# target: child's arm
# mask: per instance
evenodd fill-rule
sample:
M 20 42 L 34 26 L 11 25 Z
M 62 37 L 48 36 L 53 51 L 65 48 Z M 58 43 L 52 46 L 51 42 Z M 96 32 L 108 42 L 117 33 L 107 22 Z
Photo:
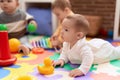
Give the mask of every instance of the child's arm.
M 26 20 L 33 19 L 35 18 L 31 15 L 27 13 L 25 13 L 26 15 Z
M 73 77 L 85 75 L 87 74 L 91 67 L 93 62 L 93 56 L 92 52 L 90 52 L 86 51 L 86 54 L 83 54 L 82 57 L 82 62 L 79 68 L 73 70 L 68 74 L 72 77 Z
M 27 23 L 28 25 L 27 30 L 30 32 L 35 32 L 37 29 L 37 24 L 35 20 L 33 19 L 29 19 L 28 21 L 27 19 Z
M 66 51 L 68 51 L 68 43 L 64 42 L 63 45 L 62 51 L 59 58 L 60 59 L 64 60 L 65 63 L 69 62 L 68 61 L 68 59 Z
M 64 61 L 64 63 L 67 63 L 68 61 L 68 59 L 66 55 L 63 51 L 62 49 L 62 53 L 60 55 L 59 59 Z
M 58 26 L 57 30 L 55 32 L 51 37 L 52 46 L 54 47 L 58 47 L 61 46 L 61 42 L 62 42 L 60 35 L 62 26 L 61 28 L 61 26 Z
M 52 35 L 55 36 L 59 36 L 61 32 L 62 27 L 59 23 L 59 25 L 56 30 L 54 34 Z
M 63 45 L 62 51 L 60 55 L 59 60 L 55 61 L 54 61 L 53 65 L 55 66 L 58 65 L 63 66 L 65 62 L 66 64 L 68 61 L 67 54 L 66 56 L 66 52 L 67 48 L 66 50 L 67 44 L 68 43 L 64 42 Z
M 26 18 L 27 24 L 31 23 L 34 24 L 34 25 L 37 29 L 37 23 L 32 15 L 31 15 L 27 13 L 26 14 Z
M 92 52 L 88 51 L 87 50 L 85 55 L 84 53 L 82 56 L 82 62 L 79 68 L 77 69 L 80 69 L 82 71 L 84 75 L 86 75 L 90 69 L 93 63 L 94 57 Z

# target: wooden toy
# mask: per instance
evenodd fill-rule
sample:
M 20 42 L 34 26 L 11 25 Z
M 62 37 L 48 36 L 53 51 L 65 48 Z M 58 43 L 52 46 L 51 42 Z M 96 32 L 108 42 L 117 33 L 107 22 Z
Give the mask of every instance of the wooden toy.
M 50 38 L 42 37 L 44 38 L 39 39 L 41 40 L 32 41 L 31 43 L 33 47 L 41 47 L 45 49 L 53 49 L 52 46 L 51 41 L 50 43 Z

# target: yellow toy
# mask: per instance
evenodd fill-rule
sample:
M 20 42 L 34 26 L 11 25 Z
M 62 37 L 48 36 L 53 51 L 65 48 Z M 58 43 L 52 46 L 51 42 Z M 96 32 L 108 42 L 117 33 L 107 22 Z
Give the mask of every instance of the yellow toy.
M 38 66 L 38 70 L 40 74 L 49 75 L 49 74 L 53 74 L 54 70 L 54 68 L 52 64 L 52 60 L 49 58 L 45 58 L 44 61 L 44 65 L 42 66 Z
M 19 40 L 15 38 L 13 38 L 9 39 L 10 52 L 14 53 L 18 52 L 19 47 L 20 45 L 20 41 Z
M 24 75 L 26 76 L 21 76 L 16 79 L 17 80 L 33 80 L 31 76 Z

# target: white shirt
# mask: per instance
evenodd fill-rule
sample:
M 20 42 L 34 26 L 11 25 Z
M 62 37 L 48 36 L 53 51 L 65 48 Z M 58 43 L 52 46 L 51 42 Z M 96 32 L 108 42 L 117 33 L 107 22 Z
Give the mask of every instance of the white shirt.
M 63 47 L 62 52 L 60 55 L 59 59 L 63 59 L 65 62 L 66 64 L 69 61 L 74 64 L 81 64 L 79 68 L 85 75 L 89 70 L 91 66 L 93 63 L 96 64 L 110 61 L 111 60 L 115 59 L 120 57 L 120 46 L 119 49 L 117 49 L 118 47 L 117 48 L 113 47 L 110 43 L 104 40 L 100 39 L 93 39 L 89 41 L 86 41 L 86 38 L 82 38 L 84 39 L 77 40 L 79 41 L 77 42 L 76 43 L 70 50 L 70 44 L 66 42 L 63 43 Z

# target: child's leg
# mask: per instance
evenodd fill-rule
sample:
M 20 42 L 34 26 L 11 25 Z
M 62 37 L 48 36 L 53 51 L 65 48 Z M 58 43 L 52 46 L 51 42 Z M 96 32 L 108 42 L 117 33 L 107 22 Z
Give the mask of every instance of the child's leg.
M 120 47 L 115 47 L 110 44 L 111 43 L 107 43 L 103 45 L 97 52 L 97 53 L 94 54 L 94 63 L 101 63 L 108 62 L 112 60 L 119 59 L 120 57 Z
M 111 60 L 113 55 L 113 60 L 114 59 L 120 59 L 120 46 L 116 47 L 115 46 L 114 50 L 113 54 L 112 53 Z

